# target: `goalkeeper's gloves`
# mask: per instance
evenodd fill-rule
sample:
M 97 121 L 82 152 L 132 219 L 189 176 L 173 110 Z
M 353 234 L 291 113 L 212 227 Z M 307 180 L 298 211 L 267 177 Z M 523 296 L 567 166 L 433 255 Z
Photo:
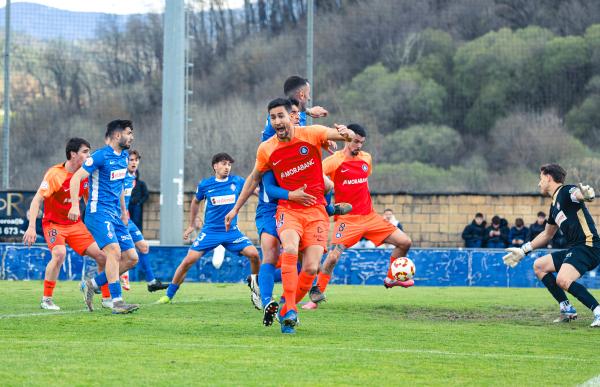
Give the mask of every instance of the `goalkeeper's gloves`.
M 584 185 L 581 183 L 579 183 L 578 187 L 584 199 L 584 201 L 590 202 L 594 200 L 595 196 L 595 192 L 593 188 L 592 187 L 588 185 Z
M 509 253 L 505 255 L 502 258 L 505 265 L 509 266 L 512 268 L 516 267 L 519 262 L 530 252 L 532 251 L 531 243 L 529 242 L 518 248 L 508 248 L 504 250 Z

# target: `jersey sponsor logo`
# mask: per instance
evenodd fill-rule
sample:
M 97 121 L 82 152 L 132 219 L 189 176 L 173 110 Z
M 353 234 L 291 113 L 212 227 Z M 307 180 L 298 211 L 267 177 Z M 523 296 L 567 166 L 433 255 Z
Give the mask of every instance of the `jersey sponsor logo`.
M 126 241 L 126 240 L 130 240 L 132 239 L 130 235 L 131 234 L 127 234 L 125 235 L 121 235 L 121 240 Z
M 210 198 L 211 202 L 212 205 L 215 206 L 226 205 L 235 203 L 235 195 L 232 194 L 230 195 L 215 196 Z
M 556 215 L 555 220 L 557 225 L 558 224 L 560 228 L 560 226 L 567 218 L 563 211 L 561 211 Z
M 296 167 L 294 167 L 286 171 L 281 172 L 281 177 L 282 179 L 296 174 L 309 168 L 314 165 L 315 165 L 314 159 L 310 159 L 310 160 L 304 163 L 303 163 Z
M 111 171 L 110 178 L 111 181 L 117 180 L 121 180 L 125 178 L 127 170 L 128 169 L 124 168 L 122 169 Z
M 40 186 L 40 190 L 47 190 L 49 187 L 49 183 L 47 181 L 43 181 Z
M 348 185 L 361 184 L 366 183 L 368 180 L 368 178 L 364 177 L 366 178 L 349 179 L 345 179 L 342 184 L 344 185 Z
M 233 241 L 232 243 L 235 244 L 243 242 L 249 239 L 245 236 L 238 238 Z
M 302 155 L 307 155 L 309 151 L 307 146 L 301 146 L 299 149 L 299 153 Z
M 88 157 L 85 162 L 85 165 L 88 166 L 88 167 L 93 165 L 93 159 L 92 157 Z
M 366 172 L 368 171 L 368 167 L 367 164 L 363 164 L 361 168 L 364 169 L 362 170 Z

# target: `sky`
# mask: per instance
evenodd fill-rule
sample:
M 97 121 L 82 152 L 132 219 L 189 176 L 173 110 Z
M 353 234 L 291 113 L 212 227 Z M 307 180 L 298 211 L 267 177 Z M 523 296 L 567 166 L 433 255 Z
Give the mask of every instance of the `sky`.
M 164 9 L 164 0 L 12 0 L 11 3 L 25 2 L 42 4 L 50 7 L 79 12 L 100 12 L 118 14 L 145 13 L 148 12 L 162 12 Z M 233 8 L 241 8 L 243 5 L 243 0 L 224 0 L 226 4 Z M 4 0 L 0 0 L 0 8 L 5 7 L 6 1 Z

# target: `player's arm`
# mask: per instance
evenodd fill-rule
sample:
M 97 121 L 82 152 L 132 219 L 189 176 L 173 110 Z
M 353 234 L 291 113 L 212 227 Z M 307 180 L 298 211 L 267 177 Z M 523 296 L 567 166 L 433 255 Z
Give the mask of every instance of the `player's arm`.
M 125 189 L 122 189 L 120 197 L 121 217 L 121 219 L 123 222 L 126 227 L 128 225 L 129 217 L 128 210 L 125 204 Z
M 70 189 L 71 209 L 69 210 L 68 217 L 70 220 L 75 221 L 79 218 L 80 214 L 79 202 L 80 184 L 82 180 L 89 176 L 89 173 L 82 167 L 73 174 L 70 181 Z
M 316 204 L 316 198 L 313 196 L 305 192 L 306 184 L 296 190 L 290 191 L 287 190 L 278 186 L 272 171 L 267 171 L 263 176 L 262 180 L 265 190 L 270 198 L 281 200 L 289 200 L 305 206 L 310 206 Z
M 588 185 L 583 185 L 582 183 L 578 183 L 578 188 L 573 191 L 570 195 L 572 200 L 580 202 L 585 202 L 583 201 L 590 202 L 595 199 L 595 193 L 594 188 Z
M 558 229 L 558 225 L 547 223 L 545 229 L 530 242 L 525 243 L 524 245 L 518 248 L 508 248 L 504 250 L 508 252 L 503 258 L 503 260 L 506 265 L 514 268 L 527 254 L 536 249 L 547 246 L 554 236 Z
M 232 220 L 238 213 L 241 208 L 252 194 L 260 182 L 264 172 L 259 171 L 256 166 L 255 166 L 251 173 L 246 179 L 241 192 L 234 206 L 230 212 L 226 215 L 224 220 L 225 224 L 226 231 L 229 231 L 229 227 Z
M 37 238 L 36 225 L 37 216 L 38 214 L 44 199 L 42 195 L 38 191 L 32 200 L 29 210 L 29 224 L 27 229 L 23 237 L 23 243 L 30 247 L 35 242 Z
M 334 128 L 327 128 L 327 131 L 326 135 L 328 140 L 338 141 L 342 141 L 351 142 L 354 137 L 354 132 L 346 127 L 345 125 L 334 124 Z
M 189 224 L 185 231 L 184 230 L 183 238 L 184 240 L 188 240 L 190 235 L 195 229 L 195 225 L 200 206 L 200 199 L 199 201 L 195 195 L 192 199 L 190 206 L 190 213 Z

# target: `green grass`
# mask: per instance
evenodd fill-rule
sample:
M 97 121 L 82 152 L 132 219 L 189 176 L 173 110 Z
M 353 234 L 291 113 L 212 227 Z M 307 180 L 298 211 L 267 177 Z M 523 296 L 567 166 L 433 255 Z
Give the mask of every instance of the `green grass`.
M 576 302 L 581 319 L 569 324 L 552 324 L 557 307 L 544 289 L 457 288 L 419 288 L 386 290 L 382 287 L 331 286 L 328 292 L 329 301 L 316 311 L 300 311 L 301 324 L 295 336 L 282 336 L 277 323 L 268 329 L 262 326 L 260 313 L 252 308 L 247 287 L 241 284 L 184 284 L 172 305 L 151 305 L 161 295 L 146 293 L 144 285 L 135 283 L 132 291 L 126 294 L 127 300 L 144 304 L 139 311 L 131 315 L 112 315 L 106 310 L 85 313 L 76 282 L 58 283 L 54 299 L 63 311 L 43 313 L 39 308 L 41 282 L 0 282 L 0 378 L 2 385 L 40 384 L 227 385 L 505 385 L 576 385 L 600 374 L 599 341 L 600 330 L 588 328 L 592 313 Z

